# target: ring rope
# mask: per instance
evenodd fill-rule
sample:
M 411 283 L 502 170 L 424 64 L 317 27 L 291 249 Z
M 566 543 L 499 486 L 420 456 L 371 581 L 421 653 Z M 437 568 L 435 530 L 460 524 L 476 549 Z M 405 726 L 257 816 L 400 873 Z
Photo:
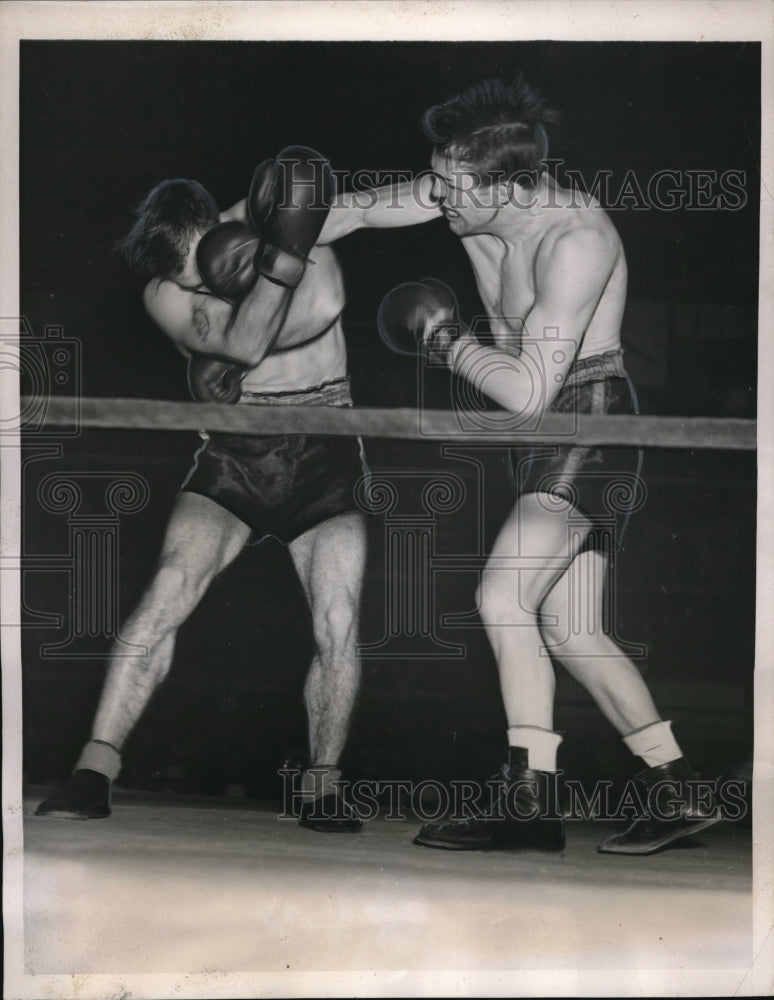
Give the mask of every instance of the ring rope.
M 22 413 L 43 409 L 43 427 L 77 427 L 182 431 L 207 431 L 236 434 L 303 434 L 509 444 L 552 444 L 597 445 L 689 449 L 756 450 L 756 421 L 742 418 L 669 417 L 645 415 L 575 415 L 546 413 L 537 427 L 527 426 L 524 417 L 504 411 L 469 411 L 291 405 L 226 405 L 215 403 L 175 402 L 140 399 L 112 399 L 68 397 L 23 398 Z

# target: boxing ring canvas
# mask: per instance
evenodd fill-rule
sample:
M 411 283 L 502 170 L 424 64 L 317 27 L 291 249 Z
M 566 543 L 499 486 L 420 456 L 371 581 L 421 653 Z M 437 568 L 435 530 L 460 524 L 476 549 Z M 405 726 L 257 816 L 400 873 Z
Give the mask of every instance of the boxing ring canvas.
M 1 9 L 3 114 L 1 460 L 5 997 L 757 995 L 772 992 L 771 734 L 771 345 L 760 335 L 771 321 L 771 8 L 745 0 L 739 4 L 471 3 L 265 3 L 7 4 Z M 171 506 L 199 442 L 182 359 L 143 311 L 142 284 L 114 251 L 141 197 L 163 177 L 196 177 L 224 208 L 245 196 L 255 164 L 296 143 L 324 152 L 344 188 L 365 189 L 428 171 L 431 149 L 418 124 L 424 110 L 477 80 L 521 72 L 538 83 L 563 115 L 548 157 L 557 179 L 597 195 L 621 236 L 630 269 L 622 333 L 627 368 L 640 396 L 644 491 L 617 565 L 608 627 L 641 671 L 697 771 L 737 782 L 734 816 L 681 847 L 648 857 L 607 857 L 595 845 L 616 826 L 603 807 L 567 819 L 567 845 L 561 853 L 435 851 L 411 843 L 453 782 L 480 780 L 501 762 L 506 724 L 493 660 L 474 600 L 484 558 L 514 501 L 502 435 L 448 422 L 448 412 L 479 407 L 483 427 L 494 428 L 489 408 L 422 360 L 391 353 L 377 335 L 376 312 L 385 293 L 402 282 L 434 275 L 453 287 L 466 322 L 486 337 L 486 320 L 466 254 L 444 222 L 351 233 L 334 246 L 347 287 L 343 320 L 354 409 L 333 419 L 334 434 L 361 434 L 371 481 L 360 645 L 361 687 L 341 766 L 345 777 L 369 790 L 373 813 L 357 836 L 303 830 L 285 808 L 292 783 L 282 767 L 302 759 L 306 735 L 302 688 L 314 645 L 308 608 L 285 547 L 272 539 L 250 547 L 216 580 L 178 635 L 172 670 L 126 743 L 110 819 L 81 822 L 34 816 L 36 804 L 67 777 L 88 733 L 112 647 L 156 563 Z M 637 767 L 582 686 L 557 668 L 556 727 L 563 735 L 559 768 L 589 800 L 604 782 L 614 800 Z

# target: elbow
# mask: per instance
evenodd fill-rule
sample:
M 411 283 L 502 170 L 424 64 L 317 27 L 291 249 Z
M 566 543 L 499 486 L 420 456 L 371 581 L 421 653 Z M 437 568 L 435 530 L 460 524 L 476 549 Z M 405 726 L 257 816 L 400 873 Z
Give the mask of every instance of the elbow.
M 241 342 L 233 337 L 225 339 L 221 350 L 214 352 L 224 359 L 241 365 L 248 368 L 253 368 L 263 360 L 267 350 L 267 345 L 253 342 Z
M 266 354 L 266 348 L 246 350 L 239 352 L 239 357 L 236 358 L 241 364 L 248 368 L 254 368 L 263 360 Z

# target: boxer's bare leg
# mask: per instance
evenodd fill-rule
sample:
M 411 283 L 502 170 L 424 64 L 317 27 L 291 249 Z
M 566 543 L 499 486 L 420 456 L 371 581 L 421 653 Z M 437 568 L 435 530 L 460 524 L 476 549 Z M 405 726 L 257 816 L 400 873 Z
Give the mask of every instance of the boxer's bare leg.
M 543 600 L 541 607 L 541 628 L 546 646 L 572 676 L 587 689 L 605 716 L 618 731 L 624 735 L 658 722 L 660 717 L 651 695 L 638 669 L 604 629 L 603 604 L 608 576 L 607 557 L 600 551 L 588 550 L 578 554 L 566 571 Z
M 121 630 L 124 641 L 147 649 L 145 656 L 122 656 L 112 660 L 93 726 L 92 739 L 104 741 L 120 749 L 148 702 L 154 690 L 167 676 L 171 663 L 178 629 L 196 608 L 214 577 L 229 565 L 242 549 L 250 534 L 248 526 L 212 500 L 198 494 L 183 492 L 178 496 L 170 518 L 157 568 L 137 607 Z
M 312 764 L 336 765 L 343 750 L 358 688 L 360 672 L 356 646 L 358 634 L 360 604 L 366 551 L 365 526 L 363 516 L 357 513 L 340 515 L 312 528 L 290 544 L 289 548 L 311 610 L 316 650 L 306 681 L 304 694 L 309 718 L 309 738 L 310 760 Z
M 358 832 L 363 823 L 349 805 L 338 782 L 341 776 L 337 766 L 346 741 L 359 685 L 360 671 L 357 648 L 360 603 L 366 551 L 365 526 L 362 514 L 352 513 L 340 515 L 313 528 L 291 544 L 291 553 L 311 609 L 316 648 L 304 689 L 309 722 L 309 757 L 311 766 L 303 775 L 301 782 L 302 800 L 298 823 L 317 832 Z
M 483 574 L 479 595 L 480 613 L 497 663 L 504 706 L 509 727 L 529 726 L 552 730 L 555 677 L 550 658 L 544 652 L 544 641 L 540 626 L 541 605 L 546 594 L 564 573 L 585 537 L 581 532 L 582 522 L 573 522 L 574 532 L 568 530 L 569 507 L 559 507 L 533 493 L 521 497 L 500 531 Z
M 137 607 L 122 628 L 122 639 L 145 651 L 135 655 L 120 655 L 112 659 L 93 725 L 91 741 L 86 746 L 76 767 L 75 777 L 85 771 L 114 778 L 120 765 L 118 753 L 158 686 L 167 675 L 171 664 L 178 629 L 195 609 L 213 578 L 233 560 L 245 544 L 251 530 L 243 522 L 206 497 L 191 493 L 180 493 L 173 507 L 156 570 Z M 109 806 L 78 809 L 78 796 L 71 781 L 65 787 L 38 807 L 37 814 L 79 818 L 109 814 Z M 88 778 L 101 794 L 109 795 L 109 784 Z

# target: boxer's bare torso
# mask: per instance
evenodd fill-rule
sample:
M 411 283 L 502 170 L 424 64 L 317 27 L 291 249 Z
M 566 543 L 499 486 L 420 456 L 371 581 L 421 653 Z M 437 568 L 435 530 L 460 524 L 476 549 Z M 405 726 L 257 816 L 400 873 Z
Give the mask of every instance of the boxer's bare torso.
M 346 373 L 347 361 L 341 315 L 345 302 L 343 278 L 335 253 L 330 246 L 316 246 L 301 282 L 289 301 L 278 333 L 266 344 L 262 359 L 252 367 L 242 383 L 243 389 L 256 392 L 299 390 L 341 377 Z M 231 302 L 208 293 L 202 282 L 196 263 L 196 239 L 191 245 L 183 271 L 173 278 L 153 278 L 144 290 L 144 304 L 149 315 L 185 357 L 198 353 L 241 359 L 229 337 L 229 326 L 234 308 Z M 260 278 L 270 296 L 276 289 L 266 278 Z M 233 217 L 231 209 L 221 219 Z M 260 337 L 261 330 L 256 328 L 256 338 Z
M 480 297 L 486 311 L 494 341 L 501 349 L 514 345 L 514 335 L 521 336 L 524 331 L 524 322 L 534 306 L 536 298 L 536 278 L 550 263 L 558 237 L 572 235 L 590 224 L 608 246 L 608 253 L 601 256 L 597 273 L 589 276 L 589 283 L 601 286 L 599 299 L 579 344 L 577 357 L 582 358 L 620 348 L 620 325 L 626 298 L 627 276 L 626 261 L 617 235 L 603 212 L 591 219 L 581 210 L 572 210 L 573 216 L 564 215 L 543 233 L 524 239 L 512 239 L 485 235 L 465 237 L 462 242 L 473 268 Z M 530 331 L 530 336 L 542 336 L 542 331 Z
M 465 167 L 436 153 L 433 158 L 440 206 L 452 232 L 459 236 L 470 260 L 495 343 L 502 349 L 515 347 L 525 328 L 530 338 L 543 338 L 545 331 L 528 322 L 531 313 L 546 297 L 546 288 L 565 285 L 582 282 L 588 297 L 582 325 L 559 331 L 559 337 L 569 334 L 576 343 L 575 354 L 581 358 L 620 348 L 620 326 L 626 299 L 627 269 L 621 240 L 607 215 L 595 199 L 561 187 L 546 176 L 533 191 L 521 191 L 499 208 L 494 204 L 498 195 L 493 191 L 489 205 L 482 191 L 470 192 L 463 183 Z

